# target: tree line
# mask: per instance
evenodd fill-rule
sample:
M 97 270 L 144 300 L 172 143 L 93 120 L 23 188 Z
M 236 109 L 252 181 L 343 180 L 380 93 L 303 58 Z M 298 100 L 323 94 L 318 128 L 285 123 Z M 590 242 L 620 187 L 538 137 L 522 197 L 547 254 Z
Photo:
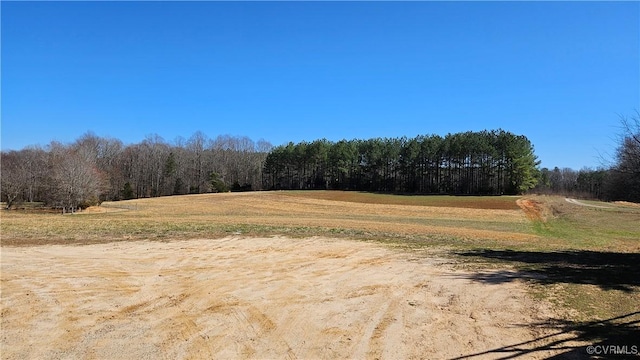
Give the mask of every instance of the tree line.
M 585 168 L 580 170 L 576 170 L 569 168 L 561 168 L 555 167 L 552 169 L 544 168 L 540 169 L 539 182 L 533 191 L 540 194 L 554 194 L 582 198 L 588 198 L 605 200 L 608 196 L 610 192 L 610 171 L 604 168 L 598 169 Z
M 179 138 L 170 143 L 156 135 L 150 135 L 140 143 L 128 145 L 117 139 L 100 137 L 88 132 L 69 145 L 53 141 L 45 147 L 36 146 L 1 153 L 0 196 L 8 208 L 19 202 L 41 202 L 48 206 L 70 212 L 108 200 L 121 200 L 137 198 L 215 192 L 284 189 L 332 189 L 419 194 L 446 194 L 487 195 L 516 194 L 531 191 L 612 200 L 640 201 L 640 113 L 631 118 L 621 117 L 622 131 L 613 165 L 599 169 L 539 169 L 533 146 L 526 137 L 501 130 L 457 133 L 444 136 L 424 135 L 413 137 L 342 140 L 334 142 L 323 139 L 310 142 L 290 143 L 275 147 L 263 140 L 255 142 L 246 137 L 219 136 L 213 139 L 198 131 L 188 139 Z
M 333 142 L 324 139 L 311 142 L 290 143 L 276 147 L 268 154 L 263 168 L 264 189 L 330 189 L 427 194 L 480 194 L 493 195 L 522 193 L 535 186 L 538 180 L 537 169 L 538 162 L 532 144 L 525 136 L 513 134 L 503 130 L 457 133 L 444 136 L 428 135 L 411 138 L 379 138 L 364 140 L 344 140 Z
M 262 188 L 261 174 L 263 163 L 272 146 L 264 140 L 256 142 L 246 137 L 219 136 L 212 140 L 201 132 L 196 132 L 188 139 L 179 138 L 171 144 L 157 135 L 150 135 L 138 144 L 125 145 L 118 139 L 100 137 L 89 132 L 70 144 L 54 142 L 45 147 L 30 147 L 17 151 L 2 152 L 1 192 L 7 208 L 19 201 L 42 202 L 48 206 L 70 212 L 108 200 L 118 200 L 171 195 L 194 194 L 229 190 L 244 191 Z

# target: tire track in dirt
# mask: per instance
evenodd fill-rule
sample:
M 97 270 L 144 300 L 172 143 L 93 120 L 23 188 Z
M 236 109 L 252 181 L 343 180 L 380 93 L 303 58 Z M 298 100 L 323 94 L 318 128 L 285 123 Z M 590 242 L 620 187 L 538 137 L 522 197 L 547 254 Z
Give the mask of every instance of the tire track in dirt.
M 394 297 L 388 302 L 383 314 L 380 317 L 370 336 L 368 350 L 366 358 L 405 358 L 402 354 L 402 348 L 398 348 L 392 349 L 393 345 L 401 343 L 402 323 L 403 313 L 399 306 L 399 302 L 398 297 Z M 390 331 L 395 328 L 396 331 Z

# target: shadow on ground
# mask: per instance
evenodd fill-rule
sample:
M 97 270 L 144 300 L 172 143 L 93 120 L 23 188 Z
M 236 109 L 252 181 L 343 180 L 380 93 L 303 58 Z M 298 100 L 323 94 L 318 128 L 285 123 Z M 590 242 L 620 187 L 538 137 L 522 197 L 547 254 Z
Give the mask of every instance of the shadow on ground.
M 637 298 L 640 288 L 640 253 L 625 253 L 586 251 L 570 251 L 552 252 L 475 250 L 457 253 L 461 256 L 479 259 L 486 259 L 512 262 L 517 265 L 516 270 L 507 270 L 488 272 L 478 272 L 467 277 L 472 280 L 492 284 L 496 284 L 520 280 L 546 285 L 551 284 L 582 284 L 596 286 L 603 290 L 619 290 Z M 627 358 L 640 359 L 640 308 L 638 311 L 605 320 L 586 322 L 563 320 L 556 320 L 533 325 L 533 327 L 552 333 L 530 341 L 494 349 L 479 353 L 461 356 L 455 359 L 490 358 L 502 359 L 527 358 L 541 352 L 552 351 L 557 354 L 548 358 L 557 359 L 590 359 Z M 588 350 L 593 350 L 591 355 Z
M 536 328 L 556 330 L 550 334 L 540 337 L 530 341 L 514 344 L 477 353 L 460 356 L 451 360 L 482 358 L 502 359 L 529 358 L 536 355 L 538 357 L 546 353 L 552 352 L 556 354 L 544 358 L 551 359 L 640 359 L 640 311 L 601 321 L 585 322 L 557 321 L 552 323 L 534 324 Z
M 478 273 L 472 279 L 489 283 L 501 283 L 521 279 L 533 281 L 543 284 L 566 283 L 595 285 L 604 290 L 619 290 L 627 292 L 633 292 L 635 288 L 640 286 L 640 253 L 626 253 L 582 251 L 541 252 L 521 251 L 474 250 L 457 254 L 463 256 L 515 262 L 521 263 L 522 270 L 485 273 Z

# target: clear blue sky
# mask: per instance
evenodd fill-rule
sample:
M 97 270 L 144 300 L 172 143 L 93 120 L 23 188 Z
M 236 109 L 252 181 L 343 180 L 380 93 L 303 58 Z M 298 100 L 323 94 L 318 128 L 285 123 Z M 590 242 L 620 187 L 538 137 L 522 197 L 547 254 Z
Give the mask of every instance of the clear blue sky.
M 268 140 L 275 145 L 302 140 L 412 136 L 500 128 L 529 137 L 544 167 L 594 167 L 600 165 L 599 154 L 614 153 L 620 114 L 632 115 L 640 106 L 640 3 L 632 2 L 157 2 L 1 2 L 2 56 L 2 150 L 19 149 L 32 144 L 46 145 L 52 140 L 71 142 L 87 131 L 136 144 L 152 133 L 170 142 L 179 136 L 187 138 L 199 130 L 211 137 L 228 134 Z

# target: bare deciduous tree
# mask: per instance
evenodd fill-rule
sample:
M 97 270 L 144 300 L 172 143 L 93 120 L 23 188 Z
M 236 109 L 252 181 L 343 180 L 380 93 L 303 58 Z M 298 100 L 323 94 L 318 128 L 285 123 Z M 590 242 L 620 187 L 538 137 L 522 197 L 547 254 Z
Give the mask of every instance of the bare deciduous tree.
M 622 127 L 622 133 L 620 137 L 620 144 L 617 150 L 616 157 L 616 163 L 612 169 L 608 190 L 611 199 L 618 200 L 624 200 L 640 202 L 640 113 L 636 110 L 636 114 L 632 117 L 619 116 Z
M 83 147 L 66 147 L 61 144 L 52 143 L 50 153 L 50 167 L 51 179 L 49 198 L 50 204 L 63 210 L 63 213 L 68 212 L 74 213 L 78 208 L 98 203 L 101 186 L 101 180 L 100 175 L 95 165 L 95 159 L 92 152 Z
M 636 111 L 636 115 L 630 118 L 621 116 L 621 122 L 623 130 L 622 141 L 617 153 L 618 163 L 618 168 L 622 171 L 630 173 L 640 173 L 640 112 Z
M 178 137 L 171 145 L 157 135 L 149 135 L 140 143 L 125 146 L 120 140 L 100 137 L 88 131 L 71 144 L 51 143 L 45 148 L 29 148 L 18 151 L 2 153 L 2 198 L 11 206 L 16 200 L 43 201 L 49 205 L 68 211 L 74 211 L 81 206 L 98 201 L 140 197 L 149 197 L 178 194 L 210 192 L 214 190 L 210 181 L 213 173 L 217 176 L 217 192 L 227 187 L 237 190 L 260 189 L 262 184 L 261 171 L 271 144 L 263 140 L 257 144 L 247 137 L 218 136 L 214 141 L 201 132 L 196 132 L 187 140 Z
M 11 151 L 1 153 L 1 184 L 2 200 L 6 202 L 6 209 L 10 209 L 15 202 L 20 199 L 26 187 L 27 180 L 29 175 L 23 165 L 24 164 L 21 158 L 21 153 L 16 151 Z

